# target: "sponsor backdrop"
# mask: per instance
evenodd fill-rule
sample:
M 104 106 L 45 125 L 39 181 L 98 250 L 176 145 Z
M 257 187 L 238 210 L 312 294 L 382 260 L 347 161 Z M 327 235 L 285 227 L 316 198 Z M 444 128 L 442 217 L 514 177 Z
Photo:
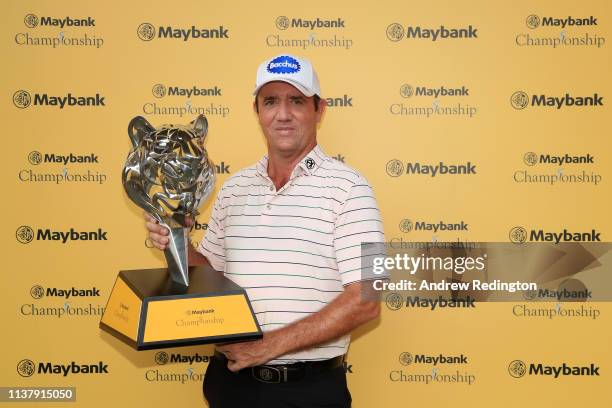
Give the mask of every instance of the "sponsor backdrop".
M 188 1 L 170 5 L 166 2 L 13 1 L 5 5 L 0 29 L 4 59 L 0 98 L 6 138 L 2 169 L 5 216 L 2 238 L 5 257 L 2 304 L 4 353 L 0 363 L 0 387 L 72 387 L 73 406 L 202 406 L 201 382 L 212 347 L 192 347 L 136 352 L 97 329 L 100 316 L 118 271 L 163 266 L 163 256 L 147 242 L 141 211 L 126 198 L 119 178 L 129 147 L 127 124 L 135 115 L 144 115 L 152 124 L 187 123 L 203 112 L 211 125 L 206 145 L 218 171 L 217 188 L 239 169 L 255 162 L 266 150 L 251 104 L 256 68 L 266 57 L 289 52 L 309 57 L 316 65 L 329 106 L 320 129 L 319 142 L 327 153 L 361 171 L 375 187 L 388 241 L 538 241 L 574 239 L 576 232 L 584 240 L 609 242 L 612 231 L 610 212 L 611 143 L 610 138 L 612 9 L 608 1 L 472 2 L 420 2 L 380 1 L 376 5 L 315 0 L 301 3 L 272 3 Z M 609 303 L 526 302 L 520 303 L 472 303 L 427 305 L 388 301 L 379 320 L 356 332 L 345 366 L 356 408 L 408 402 L 433 406 L 575 406 L 610 406 L 612 319 Z M 203 236 L 211 208 L 209 200 L 191 234 L 195 241 Z

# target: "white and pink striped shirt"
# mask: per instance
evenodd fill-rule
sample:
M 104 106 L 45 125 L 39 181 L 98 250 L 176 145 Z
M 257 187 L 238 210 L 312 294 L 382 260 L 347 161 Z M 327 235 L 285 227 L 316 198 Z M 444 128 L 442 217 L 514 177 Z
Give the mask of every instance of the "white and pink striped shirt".
M 207 257 L 213 267 L 246 290 L 259 323 L 263 331 L 278 329 L 318 311 L 343 292 L 343 286 L 363 279 L 361 268 L 361 244 L 365 242 L 384 242 L 383 226 L 372 188 L 363 176 L 348 166 L 326 155 L 318 145 L 295 167 L 288 182 L 278 192 L 267 172 L 268 157 L 264 156 L 256 165 L 243 169 L 227 180 L 217 195 L 206 235 L 199 245 L 197 250 Z M 346 335 L 331 342 L 305 350 L 281 356 L 269 363 L 276 364 L 327 359 L 346 353 L 351 337 Z

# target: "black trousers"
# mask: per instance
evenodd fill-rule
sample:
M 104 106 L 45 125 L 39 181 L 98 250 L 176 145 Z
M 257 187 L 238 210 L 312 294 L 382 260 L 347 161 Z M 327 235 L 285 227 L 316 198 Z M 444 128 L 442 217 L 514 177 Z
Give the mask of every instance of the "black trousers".
M 351 407 L 351 396 L 346 384 L 346 377 L 343 366 L 321 372 L 307 372 L 304 378 L 296 381 L 274 384 L 260 382 L 250 375 L 251 369 L 247 368 L 236 374 L 227 369 L 226 363 L 216 358 L 212 358 L 206 372 L 203 386 L 204 395 L 208 402 L 210 408 L 238 408 L 245 407 L 278 408 L 284 407 L 301 408 L 333 407 L 346 408 Z

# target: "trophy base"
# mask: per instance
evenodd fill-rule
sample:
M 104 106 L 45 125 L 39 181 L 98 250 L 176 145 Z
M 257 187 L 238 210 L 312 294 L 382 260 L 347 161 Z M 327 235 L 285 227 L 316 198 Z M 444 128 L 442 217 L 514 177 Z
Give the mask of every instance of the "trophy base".
M 121 271 L 117 277 L 100 323 L 101 328 L 137 350 L 144 350 L 213 343 L 246 341 L 262 338 L 262 333 L 244 289 L 229 280 L 209 265 L 189 267 L 189 286 L 184 286 L 173 281 L 166 268 L 138 270 Z

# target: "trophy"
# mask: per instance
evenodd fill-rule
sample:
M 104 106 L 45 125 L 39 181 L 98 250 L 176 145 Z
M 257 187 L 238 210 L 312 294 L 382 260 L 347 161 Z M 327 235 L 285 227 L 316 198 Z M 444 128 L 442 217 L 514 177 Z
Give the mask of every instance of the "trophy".
M 165 125 L 155 129 L 143 116 L 134 117 L 127 128 L 132 147 L 122 173 L 122 183 L 129 198 L 169 230 L 169 244 L 164 253 L 169 268 L 121 271 L 117 277 L 100 323 L 100 327 L 138 350 L 232 341 L 244 341 L 260 338 L 262 334 L 245 291 L 208 265 L 188 267 L 188 232 L 187 219 L 198 214 L 198 209 L 213 191 L 215 177 L 214 168 L 204 147 L 208 126 L 205 116 L 199 115 L 189 126 Z

